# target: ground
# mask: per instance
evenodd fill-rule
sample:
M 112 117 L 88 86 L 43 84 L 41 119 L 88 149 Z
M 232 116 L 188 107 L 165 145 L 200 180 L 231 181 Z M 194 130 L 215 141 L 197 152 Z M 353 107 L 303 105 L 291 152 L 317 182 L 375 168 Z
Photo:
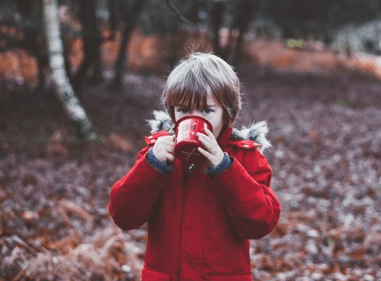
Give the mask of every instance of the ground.
M 160 95 L 165 75 L 131 74 L 126 75 L 124 91 L 111 92 L 104 86 L 87 85 L 83 98 L 85 108 L 97 129 L 108 141 L 103 144 L 87 143 L 75 138 L 75 128 L 68 120 L 52 92 L 41 93 L 22 87 L 11 88 L 4 86 L 0 93 L 0 280 L 137 280 L 144 255 L 146 236 L 145 226 L 138 230 L 123 232 L 114 225 L 107 210 L 110 189 L 113 183 L 126 173 L 133 164 L 138 150 L 144 145 L 143 136 L 150 133 L 146 120 L 152 118 L 153 109 L 161 109 Z M 238 127 L 253 122 L 267 120 L 270 129 L 268 137 L 273 147 L 265 153 L 273 169 L 272 187 L 281 201 L 282 211 L 280 222 L 272 233 L 260 240 L 252 240 L 251 256 L 254 280 L 381 280 L 381 259 L 378 254 L 381 250 L 381 160 L 381 82 L 373 78 L 352 74 L 319 75 L 279 71 L 246 65 L 238 70 L 243 86 L 243 110 L 234 126 Z

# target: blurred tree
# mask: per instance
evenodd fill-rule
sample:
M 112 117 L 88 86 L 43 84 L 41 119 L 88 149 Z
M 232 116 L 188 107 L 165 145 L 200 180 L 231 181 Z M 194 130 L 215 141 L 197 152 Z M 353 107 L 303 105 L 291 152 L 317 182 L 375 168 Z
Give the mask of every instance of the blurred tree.
M 57 0 L 43 0 L 43 5 L 45 28 L 48 50 L 50 66 L 53 80 L 57 88 L 58 95 L 65 110 L 78 129 L 79 135 L 87 140 L 99 140 L 99 137 L 96 132 L 80 102 L 76 96 L 68 77 L 64 63 L 63 44 L 61 38 L 60 23 L 58 15 L 58 7 Z
M 142 14 L 138 22 L 138 26 L 141 31 L 146 34 L 154 34 L 161 33 L 164 38 L 165 36 L 167 40 L 166 50 L 162 51 L 168 54 L 168 55 L 163 63 L 170 68 L 178 61 L 179 57 L 183 52 L 181 49 L 181 44 L 186 35 L 184 31 L 196 27 L 189 19 L 191 18 L 197 21 L 198 13 L 194 7 L 198 5 L 198 0 L 193 1 L 191 0 L 173 0 L 169 2 L 162 0 L 148 0 L 142 12 Z
M 237 1 L 229 0 L 203 0 L 201 1 L 193 1 L 193 5 L 190 5 L 187 10 L 184 7 L 184 1 L 181 6 L 183 10 L 179 11 L 173 7 L 172 9 L 177 17 L 184 24 L 188 26 L 195 26 L 195 24 L 208 26 L 213 45 L 214 53 L 219 56 L 235 65 L 239 64 L 243 41 L 245 35 L 249 29 L 251 23 L 255 15 L 255 11 L 258 10 L 261 4 L 260 0 L 241 0 Z M 229 38 L 226 46 L 222 46 L 220 32 L 222 27 L 227 27 L 229 30 Z M 207 14 L 206 23 L 198 15 L 205 13 Z M 188 17 L 192 17 L 192 21 L 187 20 Z M 187 14 L 184 18 L 182 13 Z M 235 33 L 239 35 L 235 38 Z M 172 4 L 169 0 L 166 2 Z
M 181 14 L 181 13 L 170 0 L 167 0 L 165 1 L 170 10 L 174 13 L 179 21 L 184 23 L 187 25 L 192 25 L 193 23 Z M 198 9 L 197 11 L 198 5 L 198 1 L 197 1 L 192 2 L 197 4 L 196 5 L 192 5 L 192 8 L 190 12 L 190 17 L 191 15 L 193 19 L 197 20 L 197 15 Z
M 357 24 L 366 22 L 376 18 L 380 15 L 380 4 L 378 0 L 364 0 L 360 1 L 352 0 L 323 0 L 319 1 L 309 0 L 273 0 L 269 1 L 264 1 L 264 15 L 270 18 L 282 29 L 284 38 L 293 38 L 291 37 L 305 38 L 310 35 L 321 37 L 326 37 L 330 30 L 338 28 L 346 24 L 351 23 Z
M 64 46 L 66 69 L 74 89 L 78 95 L 82 100 L 82 91 L 84 83 L 88 81 L 94 84 L 101 82 L 103 78 L 101 62 L 101 54 L 100 50 L 102 42 L 103 41 L 99 26 L 99 22 L 96 16 L 97 5 L 97 1 L 91 0 L 81 0 L 73 2 L 69 0 L 64 3 L 70 6 L 70 11 L 77 11 L 77 17 L 80 21 L 82 27 L 80 32 L 83 42 L 83 46 L 84 58 L 75 73 L 71 72 L 72 67 L 69 62 L 68 56 L 70 55 L 71 47 L 68 41 Z M 63 35 L 64 38 L 67 38 L 68 32 L 71 32 L 69 23 L 68 24 Z
M 225 58 L 225 56 L 222 50 L 220 36 L 219 32 L 223 25 L 224 14 L 226 2 L 226 0 L 214 0 L 216 1 L 211 1 L 211 6 L 209 14 L 210 20 L 210 28 L 213 45 L 214 51 L 216 55 Z
M 233 37 L 232 35 L 234 30 L 238 30 L 238 36 L 235 43 L 235 49 L 231 63 L 234 65 L 238 65 L 240 61 L 241 57 L 243 41 L 245 36 L 249 29 L 250 24 L 253 19 L 255 9 L 258 9 L 260 4 L 258 0 L 242 0 L 235 2 L 236 5 L 234 11 L 232 24 L 230 28 L 230 32 L 229 41 L 225 53 L 224 57 L 228 57 L 232 47 Z
M 117 9 L 116 0 L 109 0 L 107 1 L 108 5 L 109 16 L 110 30 L 110 37 L 107 39 L 112 40 L 116 39 L 115 38 L 115 34 L 117 29 L 117 17 L 116 19 Z
M 110 15 L 112 15 L 116 18 L 117 10 L 120 14 L 120 16 L 123 27 L 123 29 L 120 47 L 118 57 L 115 64 L 115 75 L 113 80 L 110 85 L 111 87 L 116 88 L 120 88 L 122 85 L 122 78 L 125 72 L 126 66 L 126 56 L 127 48 L 132 32 L 136 25 L 139 16 L 144 4 L 145 0 L 123 1 L 116 2 L 115 0 L 108 0 L 113 3 L 111 3 L 110 8 L 111 10 Z
M 117 28 L 122 28 L 122 38 L 117 61 L 115 65 L 115 76 L 112 82 L 115 85 L 120 85 L 125 67 L 127 56 L 126 51 L 132 30 L 136 27 L 147 34 L 162 33 L 169 38 L 167 46 L 170 55 L 165 63 L 172 66 L 184 52 L 180 49 L 188 31 L 195 32 L 207 26 L 215 53 L 233 64 L 239 64 L 243 39 L 253 22 L 258 16 L 272 20 L 283 32 L 283 37 L 287 38 L 294 37 L 307 38 L 311 35 L 329 41 L 329 31 L 348 23 L 362 23 L 376 18 L 380 13 L 380 2 L 376 0 L 323 0 L 319 1 L 307 0 L 158 0 L 59 0 L 59 4 L 67 5 L 81 23 L 81 27 L 79 31 L 70 30 L 70 26 L 66 25 L 62 33 L 64 38 L 68 38 L 77 31 L 76 36 L 81 36 L 84 43 L 84 58 L 77 70 L 73 73 L 69 60 L 70 45 L 66 39 L 64 47 L 67 72 L 77 94 L 80 94 L 83 84 L 89 79 L 94 83 L 102 80 L 102 71 L 100 47 L 103 41 L 100 29 L 102 25 L 98 12 L 106 6 L 98 3 L 108 4 L 109 9 L 108 18 L 110 27 L 112 31 L 110 37 L 105 39 L 112 39 Z M 46 45 L 42 30 L 42 0 L 1 0 L 0 5 L 0 25 L 8 28 L 0 28 L 0 52 L 15 48 L 22 48 L 36 58 L 38 64 L 39 80 L 39 87 L 44 86 L 44 69 L 47 65 Z M 222 46 L 220 34 L 221 28 L 226 28 L 230 31 L 226 46 Z M 373 41 L 365 44 L 366 49 L 375 49 Z M 173 4 L 177 12 L 170 8 L 169 3 Z M 18 29 L 16 33 L 9 32 L 13 28 Z
M 142 32 L 146 34 L 153 34 L 160 33 L 173 32 L 177 30 L 185 28 L 189 28 L 190 23 L 189 19 L 192 17 L 195 17 L 193 7 L 194 3 L 196 3 L 199 1 L 185 0 L 172 0 L 171 3 L 173 7 L 176 7 L 178 13 L 174 12 L 169 6 L 167 1 L 161 0 L 148 0 L 142 11 L 141 17 L 139 18 L 138 25 Z M 186 18 L 185 23 L 181 18 L 182 17 Z M 193 14 L 190 18 L 189 14 Z M 179 14 L 182 16 L 180 18 Z
M 43 69 L 47 67 L 47 56 L 44 37 L 43 34 L 43 25 L 41 20 L 42 16 L 42 9 L 41 0 L 32 0 L 28 1 L 18 0 L 2 0 L 0 3 L 0 25 L 4 28 L 0 28 L 0 52 L 3 52 L 14 49 L 25 49 L 31 56 L 36 58 L 38 69 L 38 83 L 37 88 L 42 89 L 45 87 L 45 77 Z
M 183 43 L 186 39 L 186 37 L 192 35 L 197 35 L 193 38 L 197 38 L 197 36 L 200 20 L 199 14 L 201 8 L 201 4 L 199 0 L 189 1 L 185 1 L 180 4 L 179 2 L 174 2 L 170 0 L 165 0 L 166 4 L 169 11 L 171 13 L 171 18 L 174 19 L 175 26 L 175 30 L 171 32 L 170 38 L 168 46 L 170 55 L 167 62 L 169 68 L 172 68 L 183 54 L 183 50 L 180 48 L 184 48 Z M 204 46 L 197 46 L 190 44 L 190 50 L 195 51 L 200 51 L 206 47 Z M 181 8 L 181 12 L 177 7 L 178 4 Z

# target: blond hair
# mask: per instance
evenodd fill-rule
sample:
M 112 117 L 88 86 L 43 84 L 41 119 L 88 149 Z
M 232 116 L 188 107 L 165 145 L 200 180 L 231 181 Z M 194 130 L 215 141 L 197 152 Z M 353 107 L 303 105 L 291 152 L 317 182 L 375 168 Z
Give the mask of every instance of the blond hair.
M 194 108 L 198 109 L 206 107 L 207 97 L 210 93 L 219 106 L 223 107 L 223 118 L 224 126 L 228 126 L 232 124 L 241 108 L 240 82 L 232 67 L 220 58 L 210 53 L 204 53 L 196 52 L 191 54 L 186 58 L 180 61 L 170 74 L 165 84 L 162 96 L 163 102 L 172 120 L 175 122 L 174 113 L 174 106 L 185 106 L 189 108 Z

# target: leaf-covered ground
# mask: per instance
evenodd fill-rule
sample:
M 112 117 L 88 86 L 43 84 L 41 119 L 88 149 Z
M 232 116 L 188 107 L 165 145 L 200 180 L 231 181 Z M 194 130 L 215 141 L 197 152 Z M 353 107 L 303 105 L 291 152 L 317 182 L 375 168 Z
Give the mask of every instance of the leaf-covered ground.
M 137 280 L 144 256 L 146 237 L 145 226 L 138 230 L 122 232 L 111 221 L 107 209 L 110 188 L 114 182 L 126 173 L 133 164 L 138 150 L 144 145 L 142 137 L 150 132 L 146 120 L 152 118 L 152 110 L 161 108 L 159 97 L 164 80 L 163 76 L 128 74 L 125 80 L 126 89 L 119 92 L 109 92 L 106 88 L 88 87 L 84 93 L 84 104 L 95 125 L 108 141 L 104 145 L 84 143 L 74 137 L 74 128 L 65 116 L 53 94 L 42 94 L 23 89 L 0 92 L 0 280 Z M 254 280 L 381 280 L 381 121 L 381 82 L 365 77 L 344 74 L 328 76 L 280 72 L 252 67 L 242 67 L 239 72 L 243 85 L 244 108 L 236 127 L 256 121 L 267 120 L 270 130 L 268 137 L 274 146 L 266 154 L 274 172 L 272 185 L 282 204 L 281 220 L 275 230 L 263 239 L 252 241 L 251 255 Z

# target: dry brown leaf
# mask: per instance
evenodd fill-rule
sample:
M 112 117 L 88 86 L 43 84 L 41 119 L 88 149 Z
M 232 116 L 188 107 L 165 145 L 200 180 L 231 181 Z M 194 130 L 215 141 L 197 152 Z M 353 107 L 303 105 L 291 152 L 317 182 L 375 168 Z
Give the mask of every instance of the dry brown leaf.
M 59 205 L 65 212 L 68 216 L 72 215 L 76 215 L 89 222 L 93 223 L 94 218 L 83 208 L 71 201 L 65 200 L 60 200 L 59 203 Z
M 64 254 L 68 254 L 72 253 L 75 248 L 83 241 L 83 237 L 79 232 L 71 229 L 69 235 L 59 240 L 55 241 L 46 241 L 45 243 L 45 247 L 51 250 L 59 251 L 59 252 Z
M 58 156 L 67 157 L 69 153 L 68 149 L 61 144 L 59 143 L 53 142 L 49 142 L 49 143 L 45 145 L 45 151 L 47 155 L 54 156 Z
M 114 133 L 111 133 L 108 137 L 108 141 L 111 146 L 117 149 L 121 150 L 125 152 L 129 152 L 133 151 L 134 147 L 134 146 L 132 143 L 132 142 L 118 134 Z

